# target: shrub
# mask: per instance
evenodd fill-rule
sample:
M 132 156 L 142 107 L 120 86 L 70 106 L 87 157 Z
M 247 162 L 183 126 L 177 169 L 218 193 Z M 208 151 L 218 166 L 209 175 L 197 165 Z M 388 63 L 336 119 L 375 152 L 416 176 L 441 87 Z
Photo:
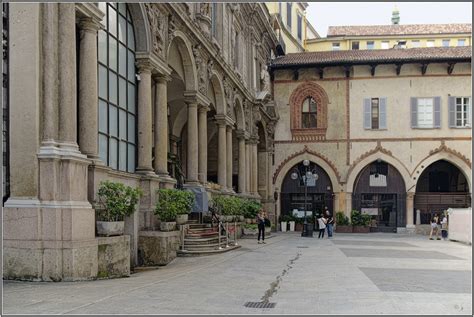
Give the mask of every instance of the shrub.
M 98 191 L 98 208 L 99 206 L 98 218 L 102 221 L 123 221 L 125 216 L 130 216 L 135 211 L 135 207 L 139 200 L 142 194 L 141 188 L 133 188 L 118 182 L 106 181 L 101 181 Z
M 211 201 L 211 206 L 216 209 L 216 212 L 221 215 L 242 215 L 242 205 L 243 203 L 241 198 L 230 196 L 218 195 L 213 197 Z
M 350 225 L 350 223 L 349 218 L 343 213 L 345 212 L 340 211 L 338 212 L 336 212 L 336 224 L 343 226 Z
M 257 201 L 249 199 L 243 199 L 242 206 L 243 216 L 246 218 L 251 219 L 256 218 L 257 215 L 261 208 L 261 203 Z
M 362 213 L 356 210 L 352 210 L 351 215 L 351 221 L 354 226 L 368 226 L 370 223 L 371 219 L 370 215 L 366 214 L 362 214 Z
M 284 215 L 280 216 L 280 222 L 283 222 L 296 221 L 295 217 L 294 217 L 290 215 Z
M 257 230 L 258 227 L 257 224 L 245 224 L 244 223 L 243 228 L 251 230 Z
M 190 192 L 176 189 L 157 189 L 158 198 L 156 204 L 155 210 L 155 214 L 159 216 L 160 220 L 167 222 L 174 221 L 178 214 L 187 214 L 190 212 L 195 200 L 194 194 Z

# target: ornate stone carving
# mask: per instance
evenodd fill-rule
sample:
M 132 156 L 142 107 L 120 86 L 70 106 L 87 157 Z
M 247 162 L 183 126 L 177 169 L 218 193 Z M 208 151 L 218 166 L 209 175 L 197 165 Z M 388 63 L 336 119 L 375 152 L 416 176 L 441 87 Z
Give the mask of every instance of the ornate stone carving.
M 245 100 L 244 102 L 244 106 L 245 124 L 245 129 L 250 132 L 250 126 L 251 120 L 250 109 L 251 105 L 249 101 L 247 100 Z
M 199 14 L 195 15 L 198 22 L 198 24 L 200 28 L 206 36 L 210 36 L 211 20 L 211 3 L 200 3 L 199 8 Z
M 466 156 L 459 152 L 446 146 L 444 139 L 442 142 L 441 140 L 441 145 L 437 148 L 429 152 L 429 156 L 431 156 L 439 152 L 446 152 L 458 157 L 459 158 L 465 162 L 466 164 L 470 166 L 472 164 L 471 163 L 470 159 L 466 157 Z
M 209 3 L 201 3 L 200 6 L 200 14 L 204 16 L 210 17 L 211 15 L 211 4 Z
M 175 34 L 173 33 L 176 31 L 176 27 L 174 19 L 172 15 L 169 15 L 168 18 L 168 43 L 171 43 L 174 38 Z
M 233 97 L 234 91 L 232 85 L 229 81 L 229 79 L 225 78 L 224 81 L 223 86 L 224 84 L 224 90 L 227 107 L 226 106 L 227 115 L 231 116 L 232 110 L 231 112 L 231 107 L 233 103 Z
M 212 76 L 212 74 L 214 71 L 214 61 L 211 59 L 210 58 L 207 64 L 207 72 L 208 80 L 210 80 Z
M 204 60 L 202 56 L 201 50 L 201 46 L 199 45 L 195 45 L 192 49 L 195 60 L 197 70 L 198 84 L 198 89 L 201 93 L 206 94 L 207 94 L 207 73 L 205 69 L 205 67 L 207 64 Z
M 260 78 L 261 87 L 261 91 L 270 93 L 270 77 L 267 66 L 268 65 L 264 64 L 261 71 Z
M 162 55 L 164 48 L 164 39 L 165 41 L 164 33 L 164 29 L 167 21 L 165 15 L 161 13 L 159 9 L 156 4 L 149 3 L 145 3 L 145 7 L 150 25 L 150 29 L 152 37 L 153 44 L 153 51 L 158 55 Z

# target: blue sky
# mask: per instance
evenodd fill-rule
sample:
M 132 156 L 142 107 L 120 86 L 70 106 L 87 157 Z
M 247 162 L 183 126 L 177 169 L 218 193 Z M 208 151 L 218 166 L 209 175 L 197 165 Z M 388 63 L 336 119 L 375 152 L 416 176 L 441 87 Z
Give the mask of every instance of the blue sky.
M 309 2 L 309 6 L 307 9 L 307 18 L 317 31 L 322 37 L 326 36 L 328 26 L 345 25 L 364 25 L 391 24 L 391 17 L 394 6 L 397 5 L 400 12 L 400 24 L 450 23 L 472 23 L 472 2 Z

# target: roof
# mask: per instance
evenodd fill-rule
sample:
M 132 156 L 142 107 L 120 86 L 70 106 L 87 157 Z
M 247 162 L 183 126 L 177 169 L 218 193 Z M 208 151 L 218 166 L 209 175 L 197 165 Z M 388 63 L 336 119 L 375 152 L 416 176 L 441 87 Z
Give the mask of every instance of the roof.
M 452 24 L 427 24 L 385 25 L 346 26 L 331 26 L 328 28 L 327 37 L 346 36 L 374 36 L 405 35 L 413 35 L 456 34 L 472 33 L 472 25 L 469 23 L 454 23 Z
M 403 63 L 447 61 L 460 62 L 470 62 L 472 54 L 470 45 L 462 47 L 445 47 L 417 48 L 403 49 L 399 48 L 375 50 L 355 50 L 333 51 L 309 52 L 288 54 L 277 58 L 272 61 L 270 66 L 272 69 L 283 68 L 290 68 L 293 66 L 327 65 L 325 66 L 337 65 L 360 64 L 382 64 L 395 63 L 399 62 Z

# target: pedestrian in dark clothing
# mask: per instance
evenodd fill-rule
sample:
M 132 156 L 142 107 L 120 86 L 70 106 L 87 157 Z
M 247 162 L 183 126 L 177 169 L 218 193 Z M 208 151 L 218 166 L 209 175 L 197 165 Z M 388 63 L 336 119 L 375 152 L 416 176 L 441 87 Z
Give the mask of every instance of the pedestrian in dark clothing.
M 325 217 L 327 221 L 326 228 L 327 226 L 328 239 L 333 237 L 333 231 L 334 219 L 331 212 L 328 209 L 328 207 L 325 207 Z
M 319 231 L 319 235 L 318 238 L 324 238 L 324 234 L 326 229 L 326 219 L 321 214 L 320 218 L 316 219 L 318 220 Z
M 264 211 L 262 210 L 258 213 L 257 217 L 258 231 L 258 244 L 260 244 L 260 236 L 262 239 L 262 243 L 265 244 L 265 221 L 266 215 Z

